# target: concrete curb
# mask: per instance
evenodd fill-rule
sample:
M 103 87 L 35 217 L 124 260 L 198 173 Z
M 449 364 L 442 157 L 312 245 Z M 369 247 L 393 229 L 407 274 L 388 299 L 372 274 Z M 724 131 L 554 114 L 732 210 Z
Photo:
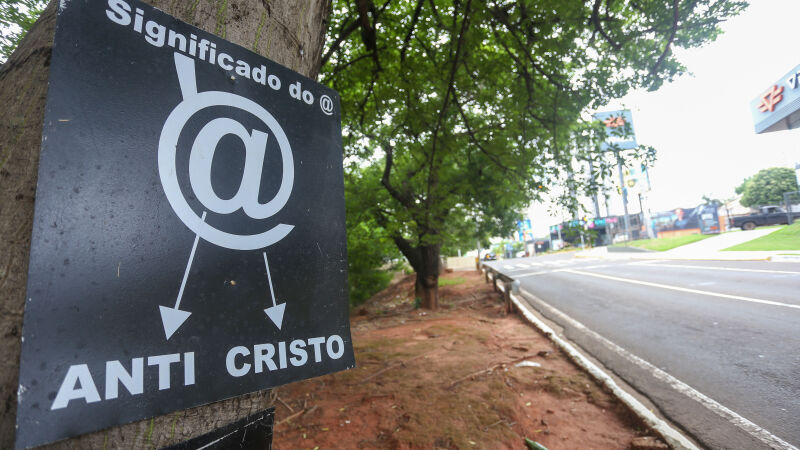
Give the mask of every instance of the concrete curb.
M 569 343 L 560 337 L 534 314 L 526 303 L 520 299 L 518 295 L 512 293 L 510 296 L 513 303 L 526 319 L 548 337 L 554 344 L 565 352 L 575 364 L 587 371 L 592 377 L 608 389 L 620 401 L 631 409 L 644 423 L 661 436 L 670 447 L 674 449 L 698 450 L 698 447 L 683 435 L 672 427 L 665 421 L 659 418 L 644 405 L 623 389 L 606 373 L 582 354 Z
M 785 262 L 800 263 L 800 255 L 775 255 L 770 258 L 770 261 L 775 262 Z

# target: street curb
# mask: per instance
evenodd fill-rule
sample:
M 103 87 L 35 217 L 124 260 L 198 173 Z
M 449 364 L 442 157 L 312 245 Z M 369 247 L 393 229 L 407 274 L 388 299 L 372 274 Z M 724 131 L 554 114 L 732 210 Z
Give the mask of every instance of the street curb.
M 544 334 L 558 347 L 565 352 L 574 363 L 585 370 L 598 382 L 607 388 L 618 400 L 624 404 L 651 429 L 660 435 L 671 448 L 684 450 L 700 450 L 690 440 L 663 420 L 658 417 L 634 397 L 623 389 L 606 373 L 582 354 L 568 342 L 557 335 L 554 330 L 540 320 L 518 296 L 510 293 L 511 300 L 527 321 L 531 323 Z
M 775 262 L 785 262 L 800 263 L 800 255 L 775 255 L 770 258 L 770 261 Z

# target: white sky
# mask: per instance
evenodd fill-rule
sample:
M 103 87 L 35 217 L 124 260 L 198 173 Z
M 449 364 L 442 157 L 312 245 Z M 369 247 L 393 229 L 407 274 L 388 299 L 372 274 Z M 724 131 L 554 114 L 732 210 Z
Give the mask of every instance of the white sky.
M 800 15 L 800 0 L 753 0 L 751 5 L 740 15 L 723 24 L 724 33 L 715 41 L 699 49 L 685 50 L 677 49 L 676 54 L 691 74 L 663 86 L 656 92 L 636 91 L 600 110 L 631 109 L 637 142 L 655 147 L 658 152 L 657 160 L 650 172 L 652 191 L 648 193 L 644 206 L 654 212 L 698 205 L 703 194 L 723 199 L 733 196 L 735 187 L 745 178 L 764 168 L 782 166 L 794 169 L 795 162 L 800 162 L 800 131 L 796 130 L 755 135 L 749 103 L 800 62 L 800 41 L 797 34 L 797 19 Z M 536 236 L 546 236 L 548 226 L 569 218 L 567 214 L 553 216 L 548 205 L 536 204 L 527 212 L 534 222 Z M 610 214 L 622 214 L 621 200 L 614 190 Z M 638 200 L 630 198 L 629 212 L 639 212 Z M 601 200 L 601 214 L 606 213 Z

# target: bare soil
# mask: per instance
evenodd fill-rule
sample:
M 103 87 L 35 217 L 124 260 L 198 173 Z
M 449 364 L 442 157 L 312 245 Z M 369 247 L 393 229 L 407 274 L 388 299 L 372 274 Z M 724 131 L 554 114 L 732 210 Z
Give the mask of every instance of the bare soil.
M 382 448 L 468 448 L 525 449 L 525 436 L 550 449 L 629 449 L 634 438 L 651 434 L 627 409 L 580 370 L 545 337 L 516 315 L 504 315 L 500 297 L 477 271 L 443 274 L 444 283 L 455 283 L 440 287 L 441 310 L 434 312 L 414 309 L 413 276 L 403 277 L 372 298 L 350 318 L 358 368 L 281 387 L 273 392 L 277 394 L 274 445 L 277 449 Z M 516 367 L 520 361 L 539 363 L 541 367 Z

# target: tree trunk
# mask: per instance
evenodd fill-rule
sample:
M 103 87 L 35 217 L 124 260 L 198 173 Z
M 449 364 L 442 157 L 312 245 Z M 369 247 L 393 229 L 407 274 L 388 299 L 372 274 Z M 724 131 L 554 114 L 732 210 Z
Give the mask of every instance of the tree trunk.
M 0 360 L 0 448 L 13 448 L 21 334 L 38 165 L 57 2 L 53 1 L 5 64 L 0 67 L 0 104 L 3 110 L 0 122 L 0 352 L 3 356 Z M 293 0 L 199 0 L 188 2 L 165 0 L 145 0 L 150 4 L 182 20 L 256 52 L 311 78 L 318 75 L 331 0 L 311 0 L 300 3 Z M 172 413 L 168 415 L 115 427 L 53 444 L 46 448 L 147 448 L 167 446 L 205 433 L 272 405 L 270 391 L 266 390 L 224 401 Z
M 421 307 L 427 309 L 434 310 L 438 309 L 438 280 L 441 268 L 440 252 L 441 248 L 440 245 L 432 245 L 428 246 L 421 246 L 416 249 L 420 254 L 421 263 L 419 267 L 415 267 L 416 275 L 415 289 L 416 295 L 421 301 Z

